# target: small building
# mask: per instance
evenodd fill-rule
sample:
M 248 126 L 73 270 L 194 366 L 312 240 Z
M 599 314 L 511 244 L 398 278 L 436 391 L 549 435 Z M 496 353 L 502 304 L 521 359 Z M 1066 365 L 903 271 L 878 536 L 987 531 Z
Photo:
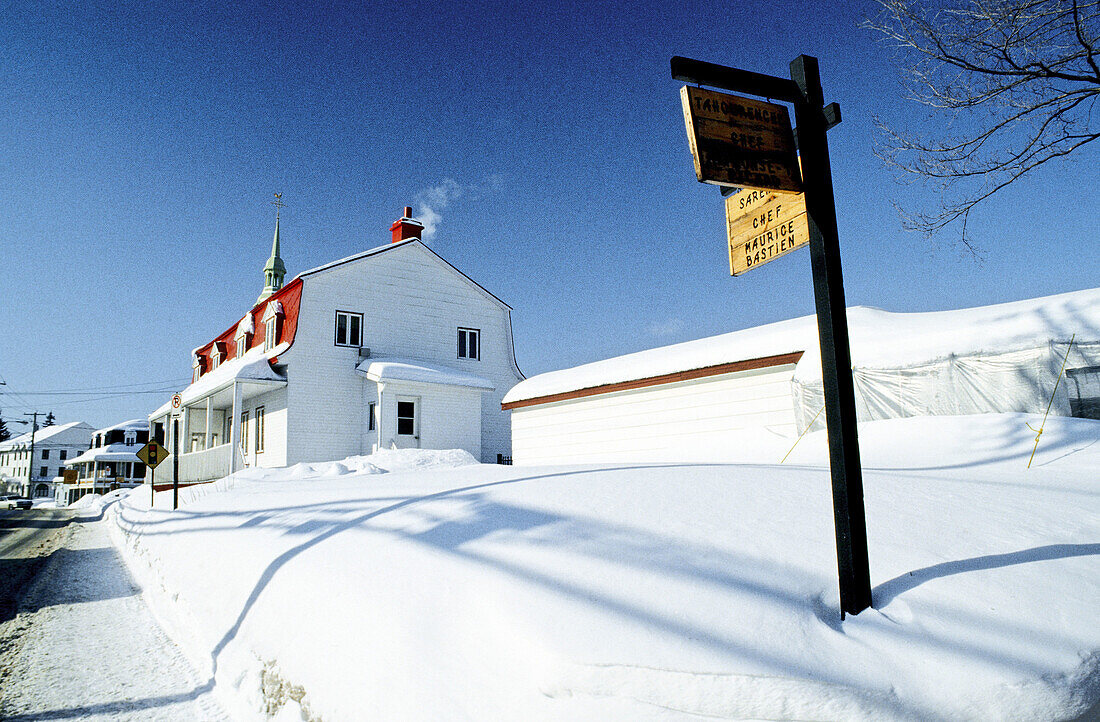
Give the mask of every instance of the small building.
M 67 468 L 76 472 L 75 482 L 66 482 L 61 478 L 56 485 L 55 497 L 60 505 L 70 504 L 86 494 L 93 493 L 103 494 L 119 488 L 130 487 L 145 483 L 146 467 L 135 454 L 150 440 L 147 419 L 134 419 L 95 431 L 86 450 L 66 463 Z
M 94 429 L 90 424 L 78 421 L 39 428 L 34 434 L 33 445 L 33 460 L 31 456 L 31 431 L 0 443 L 0 483 L 3 491 L 35 498 L 54 496 L 59 475 L 67 462 L 79 455 L 87 448 Z
M 816 316 L 805 317 L 645 351 L 531 377 L 512 388 L 501 405 L 512 413 L 514 463 L 591 463 L 633 461 L 741 461 L 749 456 L 745 449 L 780 438 L 792 440 L 808 428 L 823 428 L 823 389 Z M 1100 288 L 972 309 L 924 313 L 892 313 L 863 306 L 847 309 L 858 419 L 862 421 L 909 416 L 1018 412 L 1058 414 L 1100 418 Z
M 503 394 L 523 377 L 515 363 L 509 306 L 442 258 L 419 239 L 422 227 L 406 206 L 404 215 L 391 225 L 390 243 L 305 271 L 285 285 L 277 216 L 271 256 L 264 268 L 264 288 L 256 304 L 224 332 L 192 351 L 192 384 L 149 416 L 150 431 L 172 452 L 178 443 L 180 483 L 215 480 L 244 467 L 278 467 L 304 462 L 333 460 L 390 448 L 462 449 L 487 462 L 510 454 L 510 421 L 500 405 Z M 174 461 L 157 468 L 156 483 L 172 481 Z

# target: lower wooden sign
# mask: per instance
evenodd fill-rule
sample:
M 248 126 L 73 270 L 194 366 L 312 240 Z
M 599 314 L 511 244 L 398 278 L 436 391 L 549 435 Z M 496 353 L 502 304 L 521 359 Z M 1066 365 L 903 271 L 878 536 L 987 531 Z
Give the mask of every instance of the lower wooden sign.
M 808 244 L 809 232 L 804 193 L 793 194 L 754 190 L 744 190 L 725 199 L 730 267 L 731 275 L 736 276 Z

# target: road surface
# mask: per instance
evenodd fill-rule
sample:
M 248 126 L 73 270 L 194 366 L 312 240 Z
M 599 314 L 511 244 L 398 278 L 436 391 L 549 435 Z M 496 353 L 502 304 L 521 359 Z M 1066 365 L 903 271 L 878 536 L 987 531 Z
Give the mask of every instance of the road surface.
M 10 722 L 36 722 L 48 720 L 184 720 L 197 722 L 230 720 L 211 694 L 212 680 L 197 673 L 154 620 L 107 533 L 108 517 L 97 508 L 77 514 L 63 510 L 0 513 L 0 586 L 12 579 L 11 590 L 0 589 L 10 600 L 8 613 L 0 619 L 0 718 Z

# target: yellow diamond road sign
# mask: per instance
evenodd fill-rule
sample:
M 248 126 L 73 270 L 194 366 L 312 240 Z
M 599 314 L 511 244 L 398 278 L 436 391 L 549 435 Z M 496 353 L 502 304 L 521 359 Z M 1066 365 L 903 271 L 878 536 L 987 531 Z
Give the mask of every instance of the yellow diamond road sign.
M 151 440 L 137 452 L 138 458 L 151 468 L 155 468 L 169 456 L 169 452 L 162 446 L 154 440 Z

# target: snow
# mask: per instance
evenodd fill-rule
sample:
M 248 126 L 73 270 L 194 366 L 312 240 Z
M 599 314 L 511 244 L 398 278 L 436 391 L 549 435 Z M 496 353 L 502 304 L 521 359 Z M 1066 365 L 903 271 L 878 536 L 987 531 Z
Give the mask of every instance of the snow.
M 252 314 L 248 312 L 242 319 L 237 326 L 235 336 L 239 337 L 245 334 L 255 334 L 255 328 Z
M 148 430 L 148 420 L 139 418 L 133 419 L 101 429 L 96 430 L 95 434 L 103 434 L 114 430 L 133 431 L 137 431 Z
M 55 435 L 74 427 L 84 425 L 84 422 L 77 421 L 43 427 L 34 432 L 34 439 L 36 446 Z M 16 447 L 22 444 L 29 444 L 31 440 L 31 432 L 28 431 L 0 443 L 0 450 L 5 450 Z
M 848 308 L 851 356 L 854 368 L 906 368 L 925 364 L 954 355 L 1002 353 L 1047 345 L 1051 340 L 1067 343 L 1075 332 L 1079 343 L 1100 342 L 1100 288 L 970 309 L 919 313 L 895 313 L 867 307 Z M 821 381 L 821 362 L 816 319 L 813 315 L 644 351 L 531 377 L 512 388 L 502 400 L 506 403 L 743 360 L 804 351 L 795 371 L 795 379 L 803 384 Z
M 467 387 L 488 390 L 492 390 L 496 387 L 488 379 L 474 374 L 419 360 L 392 358 L 365 359 L 356 369 L 365 374 L 370 380 L 378 382 L 393 381 L 405 381 Z
M 205 397 L 222 386 L 235 380 L 256 381 L 285 382 L 285 378 L 276 373 L 272 368 L 266 354 L 262 349 L 257 348 L 249 351 L 244 356 L 226 361 L 213 370 L 205 374 L 201 378 L 184 389 L 180 394 L 184 405 Z
M 1041 416 L 1007 414 L 887 420 L 860 425 L 875 608 L 840 621 L 825 437 L 809 433 L 782 466 L 790 441 L 757 447 L 760 463 L 511 467 L 477 464 L 460 452 L 395 451 L 284 470 L 251 469 L 181 492 L 181 509 L 171 511 L 171 492 L 122 491 L 114 526 L 117 540 L 169 633 L 215 679 L 215 692 L 239 719 L 658 720 L 691 717 L 738 719 L 1056 720 L 1082 714 L 1100 702 L 1100 627 L 1094 622 L 1100 591 L 1100 421 L 1050 417 L 1031 470 L 1026 467 Z
M 65 465 L 70 466 L 80 463 L 90 463 L 95 461 L 106 462 L 137 462 L 141 460 L 136 456 L 136 451 L 142 447 L 137 445 L 127 445 L 123 443 L 118 443 L 102 447 L 96 447 L 88 450 L 74 458 L 65 461 Z
M 140 595 L 110 539 L 109 522 L 98 515 L 106 497 L 96 497 L 63 533 L 69 534 L 62 547 L 53 552 L 19 604 L 19 615 L 1 628 L 0 647 L 5 674 L 0 693 L 0 718 L 14 720 L 80 719 L 89 722 L 118 722 L 177 721 L 212 722 L 229 719 L 213 696 L 211 679 L 199 675 L 177 646 L 167 638 Z

